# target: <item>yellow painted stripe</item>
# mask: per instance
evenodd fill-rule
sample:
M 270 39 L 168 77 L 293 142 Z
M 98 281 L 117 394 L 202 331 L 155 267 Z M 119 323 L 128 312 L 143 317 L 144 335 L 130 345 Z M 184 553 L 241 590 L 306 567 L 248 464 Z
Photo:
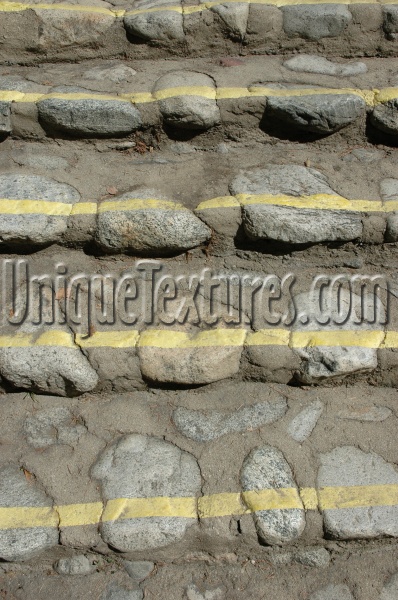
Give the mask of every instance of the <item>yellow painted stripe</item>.
M 381 506 L 391 506 L 398 505 L 398 484 L 379 484 L 377 485 L 338 487 L 327 487 L 318 489 L 319 507 L 321 510 L 332 509 L 340 509 Z
M 197 211 L 206 210 L 216 208 L 221 208 L 240 207 L 239 201 L 233 196 L 225 196 L 221 197 L 214 198 L 206 201 L 201 202 L 196 208 Z
M 30 9 L 72 11 L 77 12 L 92 13 L 103 14 L 115 17 L 116 11 L 96 6 L 88 6 L 76 4 L 56 3 L 52 4 L 48 3 L 39 3 L 35 4 L 29 3 L 5 2 L 0 2 L 0 12 L 18 12 Z M 125 11 L 117 11 L 118 13 L 122 12 L 123 15 Z
M 330 346 L 334 347 L 347 346 L 353 346 L 369 348 L 378 348 L 384 340 L 385 334 L 383 331 L 361 330 L 335 330 L 329 331 L 325 330 L 308 332 L 304 331 L 295 331 L 291 332 L 290 343 L 290 347 L 294 348 L 298 348 L 320 346 Z
M 352 94 L 362 97 L 367 105 L 371 107 L 398 97 L 398 87 L 391 87 L 380 90 L 376 89 L 336 88 L 285 88 L 281 89 L 262 86 L 252 86 L 248 88 L 238 87 L 223 87 L 215 88 L 208 86 L 178 86 L 164 89 L 153 92 L 134 92 L 117 95 L 113 94 L 101 94 L 86 92 L 64 93 L 60 92 L 40 93 L 0 90 L 0 101 L 24 103 L 34 103 L 48 99 L 58 99 L 72 101 L 77 100 L 92 99 L 105 101 L 109 100 L 123 102 L 131 102 L 135 104 L 155 102 L 178 96 L 197 96 L 215 100 L 232 99 L 248 97 L 304 97 L 310 95 L 331 95 Z
M 80 347 L 85 348 L 107 347 L 114 348 L 129 348 L 136 347 L 139 336 L 139 332 L 136 330 L 129 330 L 125 331 L 96 331 L 90 336 L 86 336 L 79 334 L 75 337 L 76 342 Z
M 57 506 L 55 508 L 59 516 L 59 527 L 74 526 L 82 526 L 94 524 L 99 524 L 103 510 L 103 502 L 91 502 L 93 503 L 73 504 Z
M 188 209 L 181 204 L 172 201 L 168 201 L 156 199 L 125 199 L 127 200 L 104 201 L 98 205 L 98 213 L 100 214 L 105 212 L 116 211 L 143 210 L 150 209 L 173 210 L 180 210 L 184 211 Z
M 69 216 L 72 209 L 72 204 L 68 203 L 57 202 L 41 200 L 24 200 L 4 199 L 0 199 L 0 214 L 10 214 L 14 215 L 21 214 L 39 214 L 59 216 Z
M 59 522 L 58 513 L 51 507 L 0 507 L 0 529 L 13 529 L 39 527 L 57 527 Z
M 246 331 L 242 329 L 218 329 L 203 331 L 191 336 L 187 333 L 182 331 L 160 330 L 153 329 L 144 331 L 140 335 L 138 343 L 138 347 L 153 347 L 165 349 L 182 349 L 208 347 L 227 346 L 242 346 L 246 336 Z
M 361 200 L 349 200 L 338 195 L 328 194 L 316 194 L 308 196 L 296 196 L 263 194 L 259 195 L 247 194 L 239 194 L 235 196 L 243 206 L 248 205 L 267 205 L 284 206 L 292 208 L 330 210 L 358 211 L 362 212 L 383 211 L 383 205 L 381 201 Z
M 119 519 L 126 519 L 152 517 L 172 517 L 197 518 L 197 499 L 193 497 L 148 497 L 146 498 L 119 498 L 107 501 L 102 518 L 102 522 L 113 521 Z
M 317 510 L 338 510 L 384 506 L 398 506 L 398 484 L 374 484 L 376 485 L 336 486 L 317 488 L 289 488 L 267 489 L 241 492 L 219 493 L 198 497 L 157 497 L 135 498 L 117 498 L 108 501 L 105 506 L 100 502 L 61 505 L 53 507 L 0 507 L 0 530 L 21 528 L 82 526 L 125 519 L 156 517 L 175 517 L 195 519 L 247 514 L 263 510 L 287 510 L 294 509 Z
M 75 342 L 72 335 L 65 331 L 53 330 L 46 331 L 36 338 L 31 334 L 18 333 L 0 336 L 0 347 L 4 348 L 21 347 L 54 346 L 73 348 L 77 345 L 84 348 L 105 347 L 113 348 L 150 347 L 161 349 L 180 349 L 233 346 L 257 346 L 280 345 L 298 348 L 321 346 L 339 347 L 344 346 L 354 346 L 368 348 L 398 348 L 398 331 L 385 332 L 377 330 L 348 330 L 290 331 L 286 329 L 265 329 L 254 332 L 248 332 L 244 329 L 223 329 L 219 328 L 192 334 L 182 331 L 150 329 L 140 332 L 136 329 L 117 331 L 119 330 L 97 331 L 90 336 L 76 334 Z
M 78 202 L 72 206 L 71 215 L 71 216 L 80 215 L 84 215 L 97 214 L 97 208 L 98 206 L 96 202 Z

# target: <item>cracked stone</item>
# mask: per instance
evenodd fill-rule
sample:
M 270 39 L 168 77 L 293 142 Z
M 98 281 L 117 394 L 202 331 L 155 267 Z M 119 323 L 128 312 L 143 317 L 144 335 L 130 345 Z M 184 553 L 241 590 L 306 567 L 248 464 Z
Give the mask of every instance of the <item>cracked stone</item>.
M 122 207 L 125 201 L 137 199 L 142 201 L 138 208 L 106 211 L 101 212 L 101 204 L 97 220 L 96 238 L 99 245 L 108 252 L 132 251 L 139 253 L 155 255 L 165 255 L 183 251 L 197 246 L 207 241 L 211 235 L 211 230 L 197 217 L 188 209 L 179 204 L 167 199 L 158 192 L 145 188 L 125 193 L 111 200 L 115 203 L 120 202 Z M 152 204 L 156 198 L 156 206 Z
M 244 461 L 241 473 L 241 482 L 243 491 L 249 491 L 269 489 L 276 490 L 280 488 L 294 488 L 297 492 L 297 502 L 303 508 L 264 510 L 256 510 L 253 515 L 257 532 L 262 541 L 268 544 L 281 544 L 295 540 L 302 534 L 306 522 L 305 513 L 291 469 L 281 451 L 271 446 L 263 446 L 252 451 Z M 245 498 L 245 502 L 249 508 L 252 508 L 250 499 Z
M 389 463 L 376 453 L 367 453 L 352 446 L 345 446 L 336 448 L 330 452 L 320 456 L 321 465 L 318 472 L 317 487 L 357 486 L 398 484 L 398 473 L 394 464 Z M 375 506 L 371 507 L 342 508 L 338 510 L 328 509 L 323 510 L 324 527 L 327 534 L 336 539 L 362 539 L 398 535 L 398 506 Z
M 159 98 L 159 108 L 165 122 L 169 125 L 180 129 L 205 130 L 219 124 L 221 119 L 220 112 L 215 99 L 216 89 L 214 81 L 207 75 L 195 72 L 187 71 L 174 71 L 165 75 L 158 79 L 153 90 L 155 97 Z M 162 90 L 167 90 L 171 88 L 188 87 L 206 87 L 212 95 L 214 91 L 214 98 L 207 98 L 199 96 L 191 96 L 180 94 L 176 96 L 162 99 Z
M 284 97 L 273 96 L 267 97 L 265 116 L 275 118 L 300 130 L 324 135 L 333 133 L 349 125 L 361 116 L 365 114 L 366 104 L 363 98 L 354 94 L 345 94 L 316 94 L 312 95 Z
M 173 414 L 173 420 L 176 426 L 182 434 L 196 441 L 203 442 L 210 441 L 228 433 L 237 432 L 242 432 L 255 429 L 264 425 L 274 422 L 284 416 L 288 407 L 285 399 L 281 397 L 271 401 L 267 401 L 248 406 L 229 414 L 215 411 L 211 411 L 205 413 L 180 407 L 175 410 Z
M 325 241 L 348 241 L 361 237 L 363 228 L 360 213 L 337 210 L 298 208 L 287 207 L 269 204 L 252 204 L 243 205 L 243 223 L 245 235 L 253 241 L 267 239 L 293 244 L 314 243 Z M 335 191 L 330 187 L 325 176 L 314 169 L 296 165 L 271 165 L 268 167 L 244 171 L 233 180 L 230 185 L 230 191 L 232 195 L 245 194 L 263 194 L 279 196 L 306 196 L 317 194 L 337 195 Z
M 100 481 L 103 499 L 107 501 L 116 498 L 138 498 L 167 496 L 176 497 L 193 497 L 200 494 L 201 484 L 200 472 L 196 459 L 191 455 L 170 443 L 154 437 L 133 434 L 122 437 L 106 449 L 92 469 L 92 476 Z M 168 545 L 182 538 L 188 527 L 195 523 L 196 518 L 168 517 L 145 517 L 106 521 L 101 524 L 100 529 L 104 541 L 122 552 L 152 549 Z
M 54 242 L 59 242 L 62 235 L 66 231 L 68 215 L 24 214 L 2 214 L 0 225 L 0 240 L 7 243 L 24 244 L 30 242 L 36 244 L 44 244 Z M 75 188 L 63 183 L 42 176 L 7 173 L 0 176 L 0 198 L 15 200 L 43 200 L 50 202 L 72 205 L 80 201 L 80 195 Z
M 58 517 L 53 512 L 51 500 L 32 477 L 28 480 L 22 469 L 15 465 L 0 466 L 0 507 L 41 507 L 48 509 L 46 517 L 54 522 L 54 526 L 5 529 L 0 529 L 0 556 L 3 560 L 12 561 L 17 561 L 29 559 L 40 552 L 52 547 L 58 545 Z

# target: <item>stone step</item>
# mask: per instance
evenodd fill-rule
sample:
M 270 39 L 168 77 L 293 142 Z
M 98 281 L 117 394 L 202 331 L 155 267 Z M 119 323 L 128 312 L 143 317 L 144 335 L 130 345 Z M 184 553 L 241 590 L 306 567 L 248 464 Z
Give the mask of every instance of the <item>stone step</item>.
M 48 60 L 73 61 L 86 58 L 124 56 L 157 58 L 167 56 L 234 54 L 247 51 L 268 54 L 300 51 L 325 52 L 336 55 L 353 56 L 371 56 L 390 55 L 396 52 L 395 42 L 398 30 L 397 4 L 372 0 L 363 4 L 347 0 L 343 3 L 297 4 L 295 0 L 266 0 L 258 2 L 175 2 L 171 0 L 140 0 L 136 2 L 109 2 L 94 0 L 90 4 L 43 2 L 20 3 L 3 1 L 0 15 L 3 34 L 3 41 L 0 51 L 0 59 L 6 64 L 21 62 L 36 63 Z
M 372 542 L 398 536 L 396 503 L 398 484 L 396 445 L 396 391 L 347 386 L 321 390 L 293 388 L 275 384 L 216 383 L 204 390 L 153 390 L 97 396 L 89 394 L 75 400 L 28 394 L 2 394 L 2 459 L 1 464 L 0 557 L 8 561 L 28 560 L 46 551 L 45 557 L 62 556 L 60 546 L 110 555 L 116 550 L 123 559 L 174 562 L 200 553 L 249 555 L 252 560 L 267 560 L 276 566 L 291 563 L 329 565 L 328 548 L 336 558 L 349 547 L 344 541 L 363 540 L 364 553 L 378 547 Z
M 396 145 L 398 137 L 398 100 L 397 59 L 369 59 L 358 62 L 335 62 L 311 55 L 301 55 L 290 58 L 250 56 L 238 61 L 238 66 L 226 67 L 224 61 L 211 63 L 202 59 L 168 61 L 159 67 L 157 62 L 145 61 L 124 62 L 116 61 L 91 61 L 76 65 L 42 65 L 40 69 L 25 67 L 8 68 L 0 77 L 0 95 L 2 114 L 2 135 L 34 139 L 57 138 L 119 138 L 145 133 L 153 146 L 163 130 L 168 137 L 188 139 L 207 135 L 240 139 L 256 137 L 259 141 L 270 142 L 276 139 L 310 142 L 337 134 L 357 143 L 369 141 Z

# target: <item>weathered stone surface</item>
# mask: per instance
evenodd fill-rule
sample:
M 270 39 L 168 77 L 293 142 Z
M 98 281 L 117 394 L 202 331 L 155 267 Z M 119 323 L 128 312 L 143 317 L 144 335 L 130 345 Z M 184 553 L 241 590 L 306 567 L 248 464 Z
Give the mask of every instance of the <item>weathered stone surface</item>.
M 398 8 L 395 4 L 390 6 L 383 6 L 383 28 L 388 38 L 392 40 L 396 39 L 398 31 Z
M 98 384 L 98 377 L 79 348 L 71 343 L 71 347 L 66 347 L 54 345 L 36 345 L 35 342 L 44 332 L 48 332 L 51 328 L 45 329 L 26 323 L 18 328 L 18 333 L 31 335 L 32 346 L 20 347 L 0 347 L 0 375 L 15 386 L 20 388 L 63 396 L 76 395 L 92 390 Z M 65 329 L 64 334 L 69 335 L 69 331 Z
M 275 96 L 267 98 L 265 117 L 276 118 L 297 129 L 322 135 L 330 134 L 343 128 L 354 122 L 358 118 L 365 113 L 366 105 L 362 98 L 354 94 L 345 94 L 317 94 L 301 96 L 281 97 Z
M 216 90 L 214 82 L 209 76 L 200 73 L 188 71 L 175 71 L 166 74 L 157 80 L 153 91 L 156 97 L 160 98 L 159 107 L 164 120 L 168 125 L 182 129 L 205 130 L 210 128 L 220 123 L 220 112 L 215 99 Z M 214 90 L 214 98 L 206 98 L 199 96 L 192 96 L 180 94 L 174 97 L 169 97 L 165 99 L 161 99 L 162 90 L 167 90 L 171 88 L 190 87 L 206 87 L 212 95 Z
M 67 228 L 67 216 L 39 214 L 1 214 L 0 219 L 0 240 L 9 243 L 25 243 L 44 244 L 58 241 Z M 58 202 L 72 205 L 80 200 L 80 194 L 73 187 L 42 176 L 8 173 L 0 176 L 0 197 L 4 199 L 23 200 L 44 200 L 50 202 Z
M 135 581 L 139 583 L 145 579 L 151 574 L 155 567 L 155 563 L 148 561 L 123 561 L 123 564 L 129 576 Z
M 208 441 L 233 432 L 242 432 L 249 429 L 251 430 L 276 421 L 284 415 L 287 409 L 287 404 L 285 399 L 281 397 L 271 401 L 267 401 L 248 406 L 229 414 L 214 411 L 205 413 L 180 407 L 175 410 L 173 414 L 173 419 L 175 424 L 181 433 L 190 438 L 200 442 Z
M 107 589 L 101 597 L 101 600 L 143 600 L 144 594 L 141 589 L 127 589 L 122 587 L 116 583 L 111 583 Z
M 331 4 L 324 4 L 322 5 L 312 5 L 286 6 L 282 7 L 283 17 L 283 27 L 286 33 L 291 36 L 298 36 L 312 40 L 318 40 L 327 37 L 336 37 L 342 34 L 344 30 L 352 20 L 352 15 L 346 6 Z
M 283 65 L 290 70 L 297 72 L 303 72 L 344 77 L 357 75 L 367 72 L 367 67 L 365 63 L 361 62 L 339 63 L 334 62 L 322 56 L 303 54 L 298 54 L 284 62 Z
M 112 199 L 113 202 L 122 204 L 129 200 L 142 200 L 130 209 L 116 210 L 101 212 L 101 204 L 97 220 L 97 227 L 96 238 L 99 245 L 108 252 L 132 251 L 142 254 L 165 255 L 180 252 L 199 245 L 209 239 L 212 231 L 197 217 L 189 210 L 179 204 L 167 199 L 158 192 L 150 189 L 146 188 L 128 192 Z M 154 205 L 153 199 L 158 200 Z
M 280 451 L 270 446 L 263 446 L 252 451 L 244 461 L 241 473 L 241 482 L 243 491 L 261 490 L 268 489 L 276 490 L 280 488 L 297 488 L 289 465 Z M 291 541 L 299 537 L 304 529 L 306 520 L 304 508 L 290 509 L 258 510 L 254 512 L 254 520 L 259 537 L 268 544 L 280 544 Z M 245 498 L 245 503 L 251 508 L 250 499 Z M 297 503 L 302 504 L 297 490 Z
M 178 348 L 164 348 L 152 346 L 140 345 L 143 341 L 141 336 L 138 348 L 141 370 L 144 377 L 152 381 L 192 385 L 209 383 L 231 377 L 239 371 L 242 346 L 218 346 Z M 197 334 L 193 333 L 192 338 Z
M 396 600 L 398 597 L 398 572 L 390 578 L 383 588 L 380 596 L 380 600 Z
M 139 10 L 148 9 L 156 7 L 162 7 L 162 10 L 158 12 L 150 12 L 139 14 L 127 14 L 124 18 L 124 24 L 127 31 L 130 35 L 135 36 L 143 40 L 163 42 L 177 41 L 181 42 L 185 40 L 185 36 L 183 28 L 183 14 L 174 10 L 167 11 L 168 4 L 173 7 L 181 3 L 170 0 L 141 0 L 134 3 L 134 9 Z
M 398 98 L 396 98 L 385 102 L 381 103 L 376 106 L 371 113 L 370 118 L 372 124 L 378 129 L 384 133 L 395 136 L 398 135 Z
M 0 135 L 7 135 L 12 132 L 11 115 L 11 103 L 2 101 L 0 101 Z
M 342 410 L 337 413 L 337 417 L 341 419 L 362 421 L 365 422 L 381 422 L 387 419 L 393 414 L 391 410 L 385 406 L 381 406 L 371 405 L 369 406 L 362 406 L 348 407 Z
M 323 404 L 320 400 L 316 400 L 299 412 L 299 413 L 290 423 L 287 430 L 289 435 L 296 441 L 300 443 L 304 442 L 311 434 L 317 423 L 323 411 Z
M 76 556 L 59 559 L 55 564 L 54 568 L 57 573 L 61 575 L 87 575 L 91 573 L 95 570 L 95 567 L 85 555 L 74 555 Z
M 293 244 L 313 243 L 325 241 L 346 241 L 359 238 L 362 232 L 361 214 L 333 210 L 284 207 L 270 204 L 246 204 L 243 208 L 243 224 L 245 233 L 249 239 L 256 240 L 269 239 Z M 304 167 L 296 165 L 272 165 L 263 169 L 255 169 L 241 173 L 230 183 L 230 190 L 232 194 L 265 194 L 273 195 L 306 196 L 316 194 L 336 194 L 328 184 L 324 175 L 314 169 Z
M 371 309 L 375 300 L 378 311 L 378 317 L 384 320 L 384 310 L 377 298 L 373 299 L 370 295 L 364 297 L 364 302 L 360 300 L 359 296 L 343 288 L 340 291 L 340 307 L 332 294 L 325 294 L 322 300 L 322 307 L 317 292 L 298 294 L 294 299 L 296 318 L 292 330 L 305 332 L 335 330 L 362 331 L 366 329 L 379 329 L 380 325 L 371 325 L 361 322 L 361 306 Z M 377 365 L 377 348 L 367 348 L 359 346 L 321 346 L 317 344 L 312 344 L 310 332 L 303 348 L 294 348 L 295 353 L 303 360 L 295 376 L 303 383 L 316 383 L 328 378 L 341 377 L 354 373 L 375 369 Z M 327 318 L 331 318 L 328 323 L 322 322 Z
M 194 583 L 192 583 L 187 586 L 185 592 L 187 600 L 222 600 L 225 598 L 226 590 L 224 586 L 218 586 L 220 587 L 212 586 L 213 587 L 205 586 L 200 586 L 200 588 Z
M 25 420 L 23 428 L 27 438 L 28 443 L 37 448 L 44 448 L 56 444 L 64 444 L 72 446 L 76 445 L 82 435 L 88 431 L 82 424 L 73 422 L 73 416 L 70 410 L 64 406 L 55 406 L 55 407 L 37 412 Z
M 108 66 L 104 65 L 105 66 L 100 65 L 84 71 L 83 76 L 83 80 L 104 81 L 111 81 L 115 83 L 121 83 L 133 81 L 137 71 L 121 63 L 112 63 Z
M 7 465 L 0 467 L 0 507 L 26 506 L 48 507 L 48 519 L 53 515 L 54 527 L 41 527 L 6 529 L 0 529 L 0 556 L 2 560 L 15 561 L 27 559 L 42 551 L 58 544 L 57 516 L 52 512 L 52 501 L 34 480 L 28 480 L 20 466 Z
M 321 464 L 318 472 L 317 487 L 340 486 L 357 486 L 398 484 L 398 473 L 394 465 L 387 462 L 380 456 L 374 453 L 366 453 L 353 446 L 337 447 L 329 453 L 320 456 Z M 323 510 L 324 527 L 326 532 L 334 538 L 343 539 L 372 538 L 380 536 L 398 536 L 398 506 L 374 506 L 374 507 L 342 508 L 338 510 L 328 509 Z
M 122 437 L 106 449 L 92 469 L 92 475 L 100 481 L 103 499 L 107 501 L 116 498 L 131 498 L 168 496 L 175 497 L 195 496 L 200 493 L 201 479 L 198 465 L 194 457 L 173 445 L 158 438 L 134 434 Z M 145 550 L 165 546 L 182 538 L 187 528 L 195 522 L 195 518 L 165 517 L 146 517 L 148 518 L 124 519 L 105 522 L 101 524 L 101 534 L 105 542 L 121 551 Z
M 354 600 L 353 596 L 347 586 L 343 584 L 336 584 L 338 585 L 331 584 L 326 587 L 319 590 L 310 596 L 309 600 Z
M 212 6 L 211 10 L 219 15 L 229 30 L 232 36 L 242 40 L 246 34 L 247 26 L 249 15 L 249 5 L 244 3 L 238 3 L 234 4 L 226 2 L 223 6 L 223 4 Z M 206 0 L 201 0 L 202 3 L 206 3 Z
M 384 178 L 380 183 L 380 194 L 383 201 L 387 202 L 391 200 L 398 200 L 398 179 L 390 178 Z
M 66 133 L 71 135 L 89 137 L 116 136 L 130 133 L 140 128 L 142 124 L 141 116 L 137 108 L 127 101 L 113 100 L 80 99 L 68 100 L 57 98 L 48 98 L 37 102 L 40 122 L 45 129 Z

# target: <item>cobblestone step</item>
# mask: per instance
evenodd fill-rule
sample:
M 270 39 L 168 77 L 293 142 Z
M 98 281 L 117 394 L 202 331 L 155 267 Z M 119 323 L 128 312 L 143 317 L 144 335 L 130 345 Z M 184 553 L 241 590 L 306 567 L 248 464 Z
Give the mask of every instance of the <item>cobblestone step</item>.
M 29 62 L 35 63 L 45 60 L 75 60 L 84 58 L 111 57 L 123 55 L 156 58 L 173 55 L 213 55 L 220 52 L 231 54 L 244 50 L 271 54 L 296 51 L 324 52 L 354 56 L 371 55 L 394 55 L 397 32 L 397 6 L 389 2 L 369 1 L 363 4 L 354 2 L 334 3 L 297 3 L 291 0 L 267 0 L 263 2 L 201 2 L 191 3 L 155 0 L 145 0 L 118 4 L 99 0 L 91 4 L 43 2 L 18 3 L 2 1 L 0 14 L 4 36 L 0 59 L 5 63 Z

